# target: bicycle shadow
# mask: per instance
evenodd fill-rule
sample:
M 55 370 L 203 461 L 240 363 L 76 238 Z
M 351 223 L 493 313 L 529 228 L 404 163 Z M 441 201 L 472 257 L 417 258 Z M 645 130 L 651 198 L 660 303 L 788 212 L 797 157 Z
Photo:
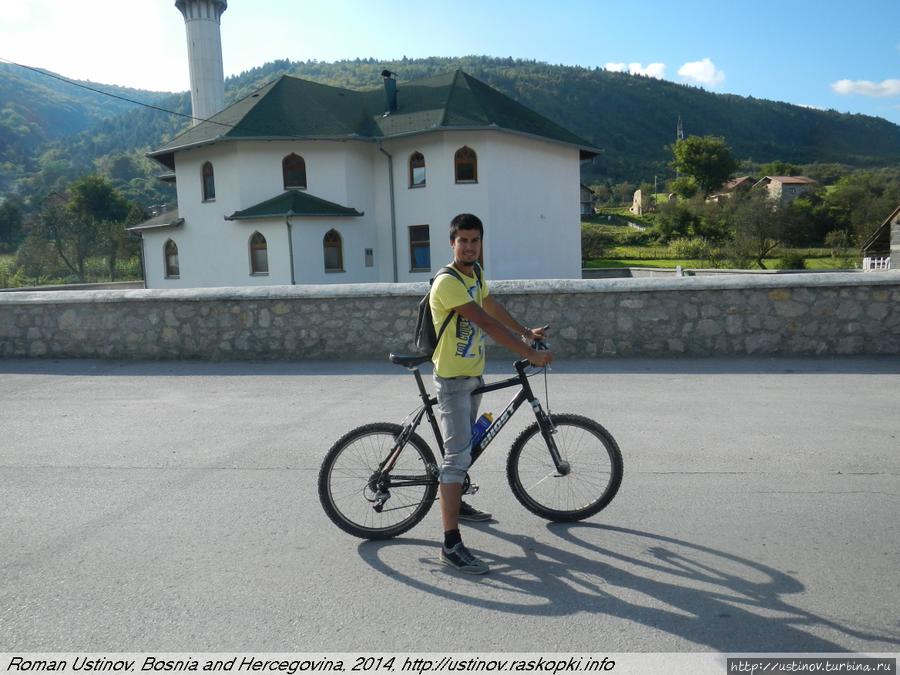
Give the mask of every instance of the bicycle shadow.
M 533 537 L 509 534 L 487 523 L 478 529 L 517 547 L 522 555 L 502 557 L 479 551 L 478 555 L 491 565 L 491 573 L 483 577 L 466 577 L 436 563 L 434 540 L 404 539 L 359 544 L 360 557 L 374 569 L 411 587 L 455 601 L 507 613 L 540 616 L 560 616 L 578 613 L 603 614 L 648 626 L 720 652 L 817 652 L 858 651 L 808 632 L 824 628 L 861 640 L 900 644 L 900 638 L 848 627 L 788 603 L 783 597 L 806 590 L 798 579 L 764 564 L 698 544 L 666 536 L 620 527 L 582 523 L 574 524 L 548 524 L 547 531 L 568 544 L 568 550 L 537 541 Z M 424 547 L 419 563 L 434 563 L 435 574 L 426 579 L 410 576 L 388 562 L 395 547 Z M 601 534 L 610 543 L 602 546 L 588 539 Z

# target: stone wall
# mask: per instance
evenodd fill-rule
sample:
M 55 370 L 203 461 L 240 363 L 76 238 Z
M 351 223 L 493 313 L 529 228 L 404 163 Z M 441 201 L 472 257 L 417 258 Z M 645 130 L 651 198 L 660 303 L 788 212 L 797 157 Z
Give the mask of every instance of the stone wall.
M 703 278 L 519 281 L 495 282 L 491 291 L 525 324 L 551 323 L 553 351 L 562 357 L 900 354 L 900 272 L 749 277 L 744 276 Z M 417 302 L 426 289 L 423 283 L 163 290 L 68 291 L 0 294 L 0 357 L 78 357 L 132 359 L 337 359 L 382 358 L 390 351 L 411 352 Z

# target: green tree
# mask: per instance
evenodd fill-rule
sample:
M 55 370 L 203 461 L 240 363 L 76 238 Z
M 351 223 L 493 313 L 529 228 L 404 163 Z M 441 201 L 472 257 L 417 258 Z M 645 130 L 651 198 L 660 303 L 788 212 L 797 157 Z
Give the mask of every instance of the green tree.
M 767 269 L 764 260 L 768 255 L 789 238 L 791 220 L 786 209 L 777 209 L 764 189 L 754 189 L 743 193 L 735 194 L 724 206 L 726 216 L 731 224 L 733 234 L 731 239 L 725 246 L 727 256 L 739 267 L 747 266 L 751 262 L 755 262 L 760 269 Z
M 635 186 L 628 182 L 623 182 L 612 186 L 612 192 L 615 199 L 621 204 L 631 205 L 633 200 L 633 194 L 635 190 Z
M 85 263 L 91 255 L 101 255 L 106 258 L 111 279 L 115 277 L 116 260 L 128 243 L 124 225 L 132 206 L 105 178 L 98 176 L 86 176 L 71 185 L 67 196 L 54 193 L 46 199 L 40 215 L 38 232 L 52 244 L 59 258 L 72 275 L 80 281 L 85 281 Z
M 693 178 L 704 197 L 723 184 L 737 168 L 738 164 L 724 138 L 712 136 L 690 136 L 685 139 L 677 141 L 673 147 L 673 159 L 671 166 L 679 172 Z
M 21 206 L 14 199 L 7 199 L 0 204 L 0 249 L 13 250 L 20 237 L 22 231 L 23 217 Z
M 759 171 L 762 176 L 794 176 L 799 175 L 803 172 L 797 167 L 784 161 L 777 160 L 762 165 L 759 167 Z
M 823 204 L 829 219 L 829 229 L 847 229 L 853 232 L 859 241 L 865 240 L 883 221 L 900 202 L 900 178 L 895 173 L 886 171 L 882 172 L 867 171 L 853 173 L 839 180 L 831 190 L 827 192 L 823 199 Z
M 86 227 L 96 229 L 95 252 L 102 255 L 106 258 L 110 281 L 115 279 L 116 263 L 119 256 L 127 252 L 128 237 L 124 227 L 132 206 L 104 177 L 93 175 L 82 178 L 70 187 L 70 196 L 67 207 L 79 221 L 83 221 Z M 80 275 L 83 280 L 83 268 Z
M 36 228 L 25 239 L 17 250 L 14 267 L 16 285 L 39 285 L 60 273 L 60 259 L 54 244 Z
M 692 177 L 688 176 L 684 176 L 671 180 L 668 185 L 669 192 L 673 193 L 685 199 L 689 199 L 695 196 L 698 190 L 698 185 Z

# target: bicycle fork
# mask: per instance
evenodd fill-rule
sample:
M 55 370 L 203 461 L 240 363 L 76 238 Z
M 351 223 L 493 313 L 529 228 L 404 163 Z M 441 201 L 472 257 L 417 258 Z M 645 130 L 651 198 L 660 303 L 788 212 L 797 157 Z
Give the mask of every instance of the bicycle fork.
M 536 416 L 541 434 L 546 443 L 557 472 L 556 477 L 562 477 L 568 475 L 571 471 L 570 464 L 562 458 L 553 436 L 558 432 L 549 415 L 543 411 L 537 398 L 531 400 L 532 407 Z

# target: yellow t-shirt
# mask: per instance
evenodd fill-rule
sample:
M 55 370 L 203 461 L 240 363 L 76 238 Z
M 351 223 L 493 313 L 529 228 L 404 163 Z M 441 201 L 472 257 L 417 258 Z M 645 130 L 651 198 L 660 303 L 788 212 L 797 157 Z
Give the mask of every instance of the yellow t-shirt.
M 436 374 L 445 378 L 464 376 L 479 376 L 483 374 L 485 363 L 485 342 L 483 330 L 456 312 L 450 321 L 432 357 Z M 482 270 L 482 283 L 480 284 L 475 276 L 470 277 L 457 270 L 465 283 L 465 287 L 454 275 L 444 274 L 437 277 L 432 287 L 429 300 L 436 334 L 440 334 L 440 328 L 451 310 L 473 301 L 483 308 L 483 299 L 490 293 Z

